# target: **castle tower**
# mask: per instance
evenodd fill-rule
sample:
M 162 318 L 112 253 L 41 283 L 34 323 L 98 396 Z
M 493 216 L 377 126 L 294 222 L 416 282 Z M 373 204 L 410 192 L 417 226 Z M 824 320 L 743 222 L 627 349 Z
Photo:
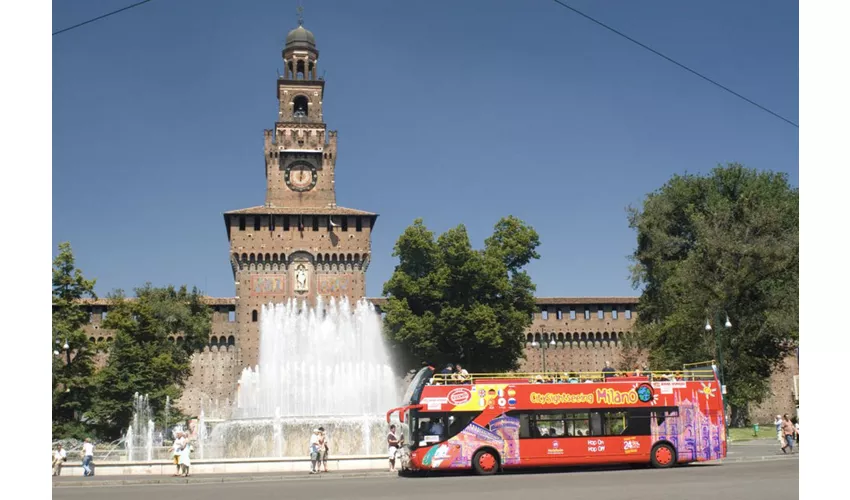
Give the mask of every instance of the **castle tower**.
M 378 214 L 337 206 L 334 179 L 337 148 L 337 132 L 327 130 L 323 115 L 323 98 L 325 82 L 318 74 L 319 52 L 313 34 L 302 26 L 299 19 L 299 26 L 288 33 L 282 53 L 285 71 L 277 80 L 278 118 L 273 129 L 264 131 L 266 197 L 264 205 L 224 213 L 236 290 L 237 344 L 241 349 L 243 366 L 254 366 L 259 360 L 259 319 L 262 304 L 285 302 L 290 298 L 302 299 L 306 304 L 313 304 L 318 296 L 358 300 L 365 295 L 365 274 L 370 258 L 371 232 Z

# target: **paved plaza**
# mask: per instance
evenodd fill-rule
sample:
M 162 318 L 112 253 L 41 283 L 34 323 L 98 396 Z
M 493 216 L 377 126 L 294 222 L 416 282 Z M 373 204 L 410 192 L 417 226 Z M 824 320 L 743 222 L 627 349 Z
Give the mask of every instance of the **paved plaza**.
M 109 486 L 103 481 L 103 486 L 83 487 L 59 487 L 53 489 L 53 499 L 82 500 L 147 500 L 153 496 L 175 499 L 230 500 L 236 498 L 249 498 L 256 500 L 318 498 L 324 499 L 427 499 L 457 497 L 492 500 L 526 498 L 552 498 L 569 490 L 570 496 L 607 500 L 642 499 L 665 496 L 695 500 L 725 498 L 746 498 L 750 500 L 778 500 L 799 498 L 799 460 L 795 457 L 686 466 L 668 470 L 641 469 L 545 471 L 519 472 L 487 477 L 469 475 L 417 478 L 402 478 L 381 473 L 363 474 L 359 477 L 305 476 L 301 479 L 289 480 L 252 478 L 246 481 L 235 480 L 214 483 L 164 484 Z

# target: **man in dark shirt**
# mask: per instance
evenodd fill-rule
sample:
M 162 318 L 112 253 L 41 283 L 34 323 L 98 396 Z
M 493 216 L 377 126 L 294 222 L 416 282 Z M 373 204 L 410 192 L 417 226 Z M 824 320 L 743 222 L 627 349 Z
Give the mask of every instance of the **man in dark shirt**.
M 602 370 L 603 376 L 606 381 L 609 377 L 615 376 L 614 375 L 615 371 L 611 366 L 611 365 L 610 361 L 606 361 L 605 366 Z

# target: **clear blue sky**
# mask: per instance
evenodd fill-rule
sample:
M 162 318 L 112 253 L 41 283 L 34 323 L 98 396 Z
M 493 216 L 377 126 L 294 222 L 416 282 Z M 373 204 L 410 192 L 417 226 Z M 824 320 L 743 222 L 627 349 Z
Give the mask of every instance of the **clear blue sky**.
M 315 34 L 326 79 L 325 116 L 329 128 L 339 130 L 338 205 L 378 212 L 366 293 L 378 296 L 397 262 L 391 255 L 396 237 L 418 216 L 437 234 L 462 222 L 479 248 L 499 218 L 512 213 L 531 224 L 541 235 L 541 259 L 528 267 L 540 296 L 637 295 L 628 278 L 628 256 L 635 247 L 635 235 L 628 227 L 625 208 L 664 183 L 673 173 L 706 172 L 719 163 L 737 161 L 754 168 L 786 172 L 798 184 L 798 130 L 547 0 L 437 2 L 305 0 L 305 26 Z M 285 34 L 296 25 L 295 1 L 157 0 L 53 38 L 53 245 L 70 240 L 83 273 L 96 279 L 100 296 L 116 288 L 131 289 L 144 283 L 197 285 L 213 296 L 233 296 L 234 290 L 222 212 L 264 203 L 263 129 L 271 128 L 276 117 L 275 81 Z M 798 2 L 783 0 L 702 2 L 566 0 L 570 4 L 707 75 L 796 122 L 798 118 Z M 132 0 L 53 0 L 53 31 L 130 4 Z

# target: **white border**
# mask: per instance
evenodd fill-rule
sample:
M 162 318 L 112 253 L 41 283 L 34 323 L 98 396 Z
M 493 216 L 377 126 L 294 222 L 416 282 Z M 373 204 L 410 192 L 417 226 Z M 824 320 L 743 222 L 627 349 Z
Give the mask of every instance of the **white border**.
M 0 205 L 6 220 L 1 247 L 4 270 L 0 296 L 5 312 L 2 332 L 4 356 L 0 368 L 3 389 L 0 428 L 4 429 L 2 460 L 4 496 L 11 498 L 52 498 L 49 461 L 52 413 L 50 396 L 52 347 L 49 285 L 52 259 L 50 221 L 52 217 L 52 105 L 51 4 L 43 1 L 4 3 L 0 13 L 0 48 L 3 66 L 0 90 L 4 104 L 0 129 L 3 147 Z
M 844 388 L 850 343 L 844 316 L 847 307 L 843 295 L 847 290 L 848 279 L 846 235 L 846 223 L 850 161 L 847 120 L 850 115 L 850 70 L 846 63 L 846 49 L 850 44 L 845 25 L 850 9 L 845 1 L 835 0 L 827 2 L 800 1 L 800 120 L 801 262 L 800 307 L 801 367 L 801 393 L 801 435 L 804 448 L 800 458 L 800 498 L 820 498 L 834 496 L 846 476 L 844 451 L 841 445 L 846 431 L 845 421 L 850 409 Z

